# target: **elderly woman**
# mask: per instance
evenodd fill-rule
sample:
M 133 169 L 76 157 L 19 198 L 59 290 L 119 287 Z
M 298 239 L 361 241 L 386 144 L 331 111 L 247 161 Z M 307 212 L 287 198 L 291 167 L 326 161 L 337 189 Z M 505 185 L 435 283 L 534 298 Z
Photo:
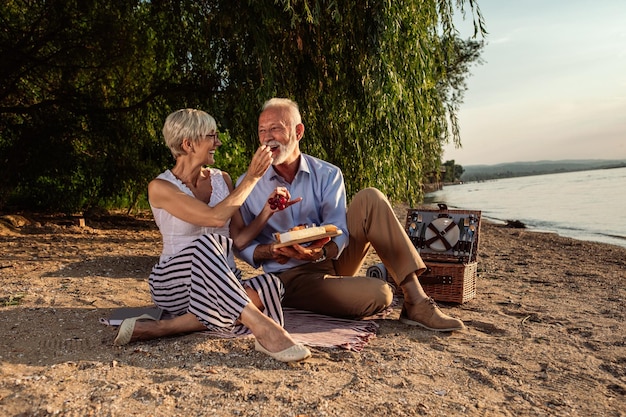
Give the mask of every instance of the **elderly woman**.
M 164 139 L 176 161 L 175 165 L 150 182 L 148 189 L 149 202 L 157 225 L 162 235 L 163 248 L 159 261 L 153 268 L 149 278 L 150 291 L 154 303 L 175 318 L 168 320 L 148 320 L 144 316 L 127 319 L 121 324 L 114 345 L 122 345 L 135 341 L 210 329 L 242 334 L 250 332 L 255 336 L 255 348 L 279 361 L 287 362 L 302 360 L 312 355 L 306 347 L 296 343 L 283 328 L 281 301 L 284 291 L 281 281 L 272 274 L 264 274 L 243 281 L 235 263 L 232 249 L 244 247 L 255 237 L 275 211 L 285 208 L 268 203 L 260 215 L 249 226 L 233 229 L 234 241 L 230 239 L 229 226 L 232 216 L 239 216 L 239 208 L 256 184 L 272 163 L 271 152 L 267 146 L 259 147 L 252 159 L 244 179 L 235 190 L 227 173 L 205 166 L 214 164 L 215 151 L 221 145 L 214 118 L 201 110 L 183 109 L 170 114 L 166 119 L 163 130 Z M 282 196 L 289 200 L 288 190 L 279 188 L 273 191 L 270 199 Z M 287 206 L 300 200 L 288 201 Z

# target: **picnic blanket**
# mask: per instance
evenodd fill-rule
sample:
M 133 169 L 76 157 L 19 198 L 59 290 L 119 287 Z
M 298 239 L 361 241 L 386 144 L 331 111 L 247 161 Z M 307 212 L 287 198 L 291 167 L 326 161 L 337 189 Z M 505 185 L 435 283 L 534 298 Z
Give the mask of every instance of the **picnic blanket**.
M 336 347 L 354 351 L 361 351 L 369 341 L 370 339 L 375 337 L 379 325 L 374 320 L 352 320 L 336 318 L 322 315 L 306 311 L 291 309 L 284 309 L 285 323 L 285 328 L 290 334 L 295 341 L 314 347 Z
M 284 308 L 285 328 L 296 342 L 313 347 L 340 348 L 358 352 L 362 350 L 370 340 L 376 336 L 378 325 L 374 320 L 351 320 L 332 317 L 306 311 L 288 308 Z M 250 335 L 236 335 L 228 332 L 212 331 L 202 332 L 210 337 L 223 338 L 245 337 Z
M 342 319 L 311 312 L 290 308 L 284 308 L 285 328 L 295 341 L 312 347 L 339 348 L 359 352 L 364 348 L 371 339 L 375 337 L 379 326 L 373 319 L 384 319 L 392 310 L 397 301 L 394 298 L 394 303 L 386 310 L 374 316 L 361 320 Z M 100 323 L 107 325 L 117 325 L 112 320 L 116 313 L 123 312 L 128 318 L 137 315 L 133 312 L 147 308 L 136 308 L 122 308 L 115 310 L 110 318 L 101 318 Z M 251 333 L 238 335 L 230 332 L 214 331 L 208 331 L 200 332 L 210 337 L 227 339 L 241 337 L 251 337 Z M 165 313 L 162 319 L 170 319 Z

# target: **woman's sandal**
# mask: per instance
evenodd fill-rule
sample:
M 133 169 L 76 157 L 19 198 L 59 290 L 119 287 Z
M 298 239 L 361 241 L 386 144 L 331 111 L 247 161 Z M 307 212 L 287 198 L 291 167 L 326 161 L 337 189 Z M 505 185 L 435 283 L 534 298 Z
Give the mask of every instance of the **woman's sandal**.
M 261 352 L 270 356 L 276 360 L 283 362 L 292 362 L 301 361 L 310 357 L 311 353 L 309 349 L 305 346 L 301 344 L 296 344 L 290 347 L 279 352 L 272 353 L 266 349 L 255 339 L 255 350 Z
M 113 343 L 116 346 L 121 346 L 130 343 L 134 330 L 135 325 L 138 320 L 155 320 L 155 318 L 147 314 L 123 320 L 119 328 L 118 333 Z

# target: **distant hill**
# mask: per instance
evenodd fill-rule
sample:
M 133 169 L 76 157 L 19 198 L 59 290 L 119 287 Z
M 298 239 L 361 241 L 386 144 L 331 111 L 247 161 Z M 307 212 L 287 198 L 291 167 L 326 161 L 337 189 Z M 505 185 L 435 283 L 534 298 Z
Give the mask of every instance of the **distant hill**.
M 464 170 L 461 180 L 465 182 L 504 178 L 547 174 L 611 168 L 626 167 L 626 160 L 569 160 L 549 161 L 545 161 L 507 163 L 492 165 L 477 165 L 463 166 Z

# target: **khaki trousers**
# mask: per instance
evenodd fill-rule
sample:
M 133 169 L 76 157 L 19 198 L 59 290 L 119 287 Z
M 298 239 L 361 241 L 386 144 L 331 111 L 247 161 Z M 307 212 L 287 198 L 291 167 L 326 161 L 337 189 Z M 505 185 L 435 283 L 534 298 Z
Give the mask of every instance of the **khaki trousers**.
M 374 249 L 398 285 L 410 274 L 415 272 L 419 275 L 427 268 L 397 218 L 387 198 L 376 188 L 368 188 L 357 193 L 348 207 L 347 216 L 349 235 L 349 243 L 337 260 L 328 260 L 318 263 L 309 263 L 278 274 L 285 287 L 283 306 L 301 309 L 338 317 L 359 318 L 379 313 L 391 304 L 393 294 L 388 284 L 380 279 L 362 276 L 355 276 L 359 271 L 370 247 Z

